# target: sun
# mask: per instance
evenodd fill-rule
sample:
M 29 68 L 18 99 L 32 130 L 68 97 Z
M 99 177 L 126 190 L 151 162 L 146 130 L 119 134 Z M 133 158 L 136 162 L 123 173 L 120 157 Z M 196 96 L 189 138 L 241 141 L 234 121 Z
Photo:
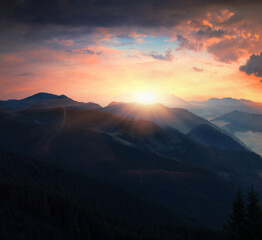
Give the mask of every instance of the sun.
M 144 104 L 152 104 L 157 102 L 157 97 L 154 93 L 148 92 L 144 92 L 137 94 L 136 99 L 137 102 Z

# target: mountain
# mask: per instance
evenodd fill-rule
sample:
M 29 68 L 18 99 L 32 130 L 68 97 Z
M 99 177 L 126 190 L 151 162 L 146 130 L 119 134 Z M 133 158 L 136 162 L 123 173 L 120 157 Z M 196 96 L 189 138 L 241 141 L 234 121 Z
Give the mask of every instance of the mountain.
M 233 134 L 239 139 L 247 146 L 254 151 L 262 156 L 262 143 L 261 145 L 262 139 L 262 114 L 256 114 L 239 111 L 233 111 L 231 112 L 223 115 L 212 120 L 212 122 L 221 128 L 230 133 Z
M 116 114 L 120 116 L 138 119 L 150 120 L 161 126 L 169 126 L 175 128 L 184 133 L 188 133 L 191 130 L 198 125 L 203 124 L 211 124 L 206 120 L 184 109 L 180 108 L 169 108 L 161 104 L 146 105 L 135 103 L 129 103 L 113 102 L 103 109 L 103 111 Z
M 220 99 L 216 98 L 212 98 L 206 101 L 202 101 L 198 102 L 194 101 L 186 101 L 173 95 L 167 95 L 160 98 L 168 107 L 161 104 L 152 104 L 151 106 L 135 103 L 131 103 L 113 102 L 103 109 L 104 111 L 113 113 L 122 116 L 128 116 L 137 119 L 145 119 L 153 121 L 162 126 L 170 126 L 176 128 L 184 133 L 187 133 L 198 125 L 202 124 L 211 125 L 203 119 L 207 119 L 210 120 L 235 110 L 248 112 L 251 113 L 262 113 L 262 104 L 248 100 L 242 99 L 224 98 Z
M 216 123 L 221 125 L 222 124 L 224 128 L 225 128 L 232 132 L 244 132 L 248 131 L 257 132 L 262 132 L 262 114 L 254 114 L 245 112 L 237 111 L 233 111 L 231 112 L 223 115 L 212 120 L 212 122 Z
M 249 101 L 251 100 L 240 99 L 236 99 L 228 97 L 229 98 L 220 98 L 222 99 L 216 98 L 212 98 L 206 101 L 202 101 L 201 103 L 204 103 L 208 105 L 220 105 L 224 104 L 229 105 L 233 105 L 237 106 L 242 105 L 246 105 L 254 103 L 255 102 Z
M 228 97 L 226 98 L 211 98 L 206 101 L 187 101 L 174 95 L 168 94 L 159 96 L 159 101 L 171 108 L 182 108 L 186 109 L 195 114 L 206 119 L 212 119 L 235 110 L 247 112 L 252 113 L 262 114 L 262 103 L 254 102 L 249 100 L 243 99 L 236 99 Z
M 182 133 L 171 127 L 161 127 L 150 121 L 144 120 L 136 120 L 101 111 L 64 108 L 55 108 L 51 109 L 29 109 L 17 112 L 10 112 L 0 118 L 0 150 L 4 151 L 15 152 L 20 155 L 36 158 L 46 162 L 56 162 L 75 171 L 92 176 L 124 190 L 135 194 L 164 208 L 170 209 L 181 221 L 199 225 L 222 226 L 229 211 L 234 190 L 239 185 L 245 186 L 252 185 L 257 186 L 261 183 L 259 173 L 262 168 L 261 157 L 247 150 L 237 151 L 231 149 L 223 150 L 207 147 L 192 140 Z M 211 205 L 215 212 L 210 214 Z
M 97 104 L 93 103 L 84 103 L 75 101 L 71 99 L 64 95 L 60 95 L 60 96 L 48 93 L 38 93 L 36 94 L 31 96 L 20 100 L 13 100 L 1 101 L 0 104 L 0 108 L 2 108 L 10 110 L 17 110 L 29 108 L 33 107 L 34 108 L 44 108 L 63 107 L 68 107 L 84 109 L 98 109 L 102 107 Z
M 231 137 L 214 128 L 210 126 L 206 125 L 203 124 L 196 127 L 187 134 L 188 137 L 194 140 L 203 145 L 211 147 L 215 147 L 222 150 L 229 150 L 227 149 L 242 151 L 246 151 L 245 147 L 236 141 Z
M 195 102 L 197 101 L 190 102 L 191 104 L 187 109 L 198 115 L 207 119 L 212 119 L 235 110 L 248 112 L 253 113 L 262 113 L 262 104 L 248 100 L 243 99 L 225 98 L 217 99 L 219 98 L 212 98 L 206 101 Z
M 170 107 L 159 104 L 152 104 L 151 107 L 146 107 L 141 104 L 133 103 L 129 103 L 113 102 L 103 109 L 105 111 L 117 114 L 121 116 L 129 116 L 138 119 L 138 118 L 142 119 L 151 120 L 162 126 L 167 125 L 177 128 L 182 132 L 186 133 L 193 129 L 196 125 L 194 124 L 206 124 L 208 123 L 195 119 L 192 113 L 205 119 L 213 119 L 229 112 L 236 110 L 245 112 L 262 114 L 262 104 L 243 99 L 223 98 L 222 99 L 216 98 L 212 98 L 206 101 L 186 101 L 174 95 L 166 94 L 159 96 L 159 101 Z M 15 100 L 13 99 L 5 101 L 0 101 L 0 109 L 17 110 L 25 109 L 31 107 L 40 108 L 67 107 L 81 109 L 85 109 L 102 110 L 101 106 L 92 102 L 87 103 L 79 102 L 73 100 L 64 95 L 58 95 L 47 93 L 39 93 L 20 100 Z M 182 120 L 174 118 L 173 113 L 182 116 Z M 187 109 L 191 114 L 185 113 Z M 173 125 L 174 120 L 178 122 Z M 155 113 L 157 108 L 159 113 Z M 166 117 L 162 116 L 166 113 Z M 181 121 L 185 122 L 181 125 Z M 192 123 L 192 121 L 196 121 L 196 123 Z M 186 116 L 185 119 L 182 115 Z
M 234 190 L 239 185 L 246 187 L 250 185 L 259 186 L 261 179 L 259 174 L 262 169 L 262 162 L 261 158 L 241 145 L 228 135 L 214 128 L 212 124 L 207 121 L 184 109 L 178 108 L 168 108 L 161 104 L 147 105 L 132 103 L 112 103 L 108 106 L 99 110 L 77 109 L 70 99 L 63 95 L 59 96 L 46 94 L 38 94 L 20 101 L 32 104 L 17 110 L 0 110 L 0 151 L 12 152 L 27 158 L 37 159 L 46 163 L 57 164 L 73 171 L 102 181 L 116 188 L 137 196 L 145 202 L 151 202 L 160 211 L 163 216 L 168 212 L 172 213 L 170 217 L 191 224 L 200 226 L 207 225 L 213 227 L 222 226 L 229 211 Z M 124 218 L 125 206 L 113 212 Z M 110 205 L 105 206 L 97 199 L 100 207 L 110 211 Z M 126 211 L 126 217 L 133 218 L 131 211 Z M 212 205 L 216 214 L 211 215 L 209 210 Z

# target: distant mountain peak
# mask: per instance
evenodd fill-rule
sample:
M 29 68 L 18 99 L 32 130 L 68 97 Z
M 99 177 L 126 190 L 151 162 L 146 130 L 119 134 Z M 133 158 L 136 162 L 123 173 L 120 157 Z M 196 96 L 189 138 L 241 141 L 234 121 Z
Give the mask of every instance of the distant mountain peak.
M 241 113 L 245 113 L 247 112 L 236 110 L 235 110 L 230 113 L 237 113 L 237 114 Z
M 0 107 L 4 108 L 5 109 L 19 110 L 29 108 L 47 108 L 64 107 L 68 107 L 82 109 L 91 109 L 95 110 L 101 108 L 101 106 L 95 103 L 89 102 L 88 103 L 80 102 L 74 100 L 70 98 L 63 94 L 61 95 L 57 95 L 49 93 L 44 92 L 40 92 L 33 95 L 23 99 L 19 100 L 0 101 Z
M 67 96 L 63 94 L 58 97 L 63 98 L 70 98 L 68 97 Z
M 215 119 L 218 119 L 230 116 L 237 117 L 261 117 L 262 115 L 262 114 L 255 113 L 242 111 L 237 110 L 233 110 L 235 111 L 232 111 L 228 113 L 226 113 L 221 116 Z M 236 120 L 238 120 L 237 118 Z
M 54 99 L 59 97 L 60 96 L 53 94 L 44 92 L 40 92 L 38 93 L 37 93 L 33 95 L 23 99 L 23 100 L 38 99 Z M 66 97 L 65 95 L 61 95 L 61 96 L 65 96 Z
M 108 106 L 119 105 L 126 104 L 124 102 L 120 102 L 115 101 L 111 102 Z
M 244 104 L 242 103 L 247 104 L 254 103 L 253 101 L 245 99 L 238 99 L 230 97 L 227 97 L 223 98 L 211 98 L 205 102 L 210 103 L 226 103 L 224 102 L 228 103 L 239 104 Z

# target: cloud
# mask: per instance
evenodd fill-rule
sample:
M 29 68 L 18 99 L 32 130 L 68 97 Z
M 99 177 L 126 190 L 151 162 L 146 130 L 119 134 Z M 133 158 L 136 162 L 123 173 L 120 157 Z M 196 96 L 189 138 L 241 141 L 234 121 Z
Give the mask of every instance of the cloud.
M 142 35 L 158 36 L 162 35 L 175 39 L 179 42 L 178 50 L 185 50 L 198 51 L 206 48 L 218 61 L 230 63 L 236 61 L 247 53 L 251 54 L 262 50 L 262 46 L 260 37 L 262 29 L 262 20 L 261 16 L 262 6 L 261 0 L 206 0 L 190 0 L 186 1 L 176 0 L 91 0 L 67 0 L 63 1 L 55 0 L 36 1 L 32 0 L 11 0 L 9 1 L 0 1 L 0 29 L 1 33 L 0 44 L 0 52 L 13 52 L 28 49 L 35 49 L 41 45 L 53 49 L 62 49 L 71 44 L 76 48 L 83 48 L 91 45 L 98 40 L 90 37 L 94 35 L 98 38 L 97 32 L 102 33 L 105 29 L 119 40 L 114 47 L 124 47 L 143 40 L 132 39 L 132 32 Z M 240 44 L 233 46 L 234 52 L 227 48 L 228 54 L 220 49 L 231 39 L 235 39 L 235 43 L 246 41 L 245 47 Z M 85 43 L 76 41 L 83 37 Z M 222 40 L 220 42 L 213 42 L 214 38 Z
M 188 10 L 199 9 L 210 4 L 209 2 L 213 0 L 202 0 L 198 1 L 190 0 L 186 4 L 178 0 L 165 0 L 161 1 L 157 0 L 135 0 L 131 1 L 127 0 L 108 0 L 86 1 L 73 0 L 67 1 L 49 0 L 41 1 L 29 0 L 25 1 L 17 0 L 12 1 L 1 1 L 0 10 L 1 8 L 0 15 L 3 20 L 14 21 L 26 24 L 35 24 L 39 25 L 48 24 L 69 25 L 80 26 L 101 27 L 124 26 L 128 25 L 139 26 L 171 26 L 178 23 L 182 19 L 194 14 L 195 11 L 188 12 Z M 173 8 L 173 12 L 169 10 Z
M 221 42 L 215 43 L 207 47 L 207 51 L 215 56 L 216 60 L 221 61 L 219 62 L 231 63 L 237 61 L 242 55 L 246 53 L 246 48 L 248 48 L 248 42 L 244 40 L 242 40 L 242 41 L 235 38 L 231 39 L 227 39 L 223 40 L 219 41 Z
M 219 28 L 218 30 L 213 30 L 209 27 L 205 30 L 201 30 L 203 29 L 198 30 L 196 33 L 197 38 L 202 39 L 216 38 L 220 38 L 224 37 L 227 33 L 227 32 Z
M 202 68 L 194 67 L 192 69 L 197 72 L 202 72 L 204 70 Z
M 166 61 L 173 61 L 174 57 L 172 53 L 172 51 L 173 50 L 169 49 L 165 51 L 165 54 L 163 54 L 153 51 L 151 51 L 148 55 L 154 58 L 155 59 Z
M 101 55 L 102 53 L 102 51 L 96 51 L 88 49 L 69 49 L 64 51 L 68 52 L 66 53 L 75 54 L 80 54 L 95 55 Z
M 177 35 L 177 39 L 179 42 L 179 48 L 178 46 L 177 50 L 182 50 L 186 49 L 195 51 L 199 51 L 203 47 L 203 43 L 200 43 L 191 41 L 184 37 L 180 35 Z
M 1 1 L 0 6 L 0 18 L 2 21 L 17 22 L 24 24 L 50 25 L 51 24 L 60 25 L 87 26 L 91 27 L 134 26 L 154 27 L 159 26 L 169 27 L 179 24 L 181 20 L 185 20 L 203 15 L 207 10 L 216 7 L 216 11 L 219 8 L 242 8 L 246 6 L 246 0 L 189 0 L 185 1 L 177 0 L 135 0 L 131 1 L 127 0 L 97 0 L 89 1 L 69 0 L 65 1 L 53 0 L 38 1 L 32 0 L 13 0 L 9 1 Z M 249 0 L 248 4 L 259 4 L 260 0 Z
M 21 25 L 20 23 L 8 25 L 1 24 L 0 20 L 0 29 L 1 33 L 0 44 L 0 53 L 7 53 L 19 51 L 29 50 L 35 49 L 40 47 L 46 47 L 50 49 L 57 50 L 64 49 L 69 46 L 74 46 L 74 48 L 83 48 L 91 45 L 95 43 L 95 38 L 98 35 L 85 27 L 77 28 L 73 27 L 69 27 L 54 25 Z
M 123 42 L 119 43 L 114 43 L 113 46 L 118 47 L 123 47 L 127 46 L 134 45 L 134 42 Z
M 254 55 L 256 54 L 251 55 L 249 59 L 247 61 L 245 65 L 240 66 L 240 71 L 242 71 L 249 75 L 253 74 L 258 77 L 262 77 L 262 53 L 261 51 L 260 55 Z
M 120 34 L 116 35 L 117 38 L 128 39 L 133 40 L 133 37 L 125 33 Z
M 21 77 L 26 77 L 33 76 L 36 74 L 32 72 L 23 72 L 25 73 L 20 73 L 16 74 L 16 76 Z
M 252 150 L 259 154 L 261 157 L 262 155 L 262 143 L 261 145 L 262 139 L 262 133 L 260 132 L 256 132 L 249 131 L 245 132 L 236 132 L 235 135 L 238 138 Z
M 140 57 L 136 55 L 127 55 L 128 58 L 131 58 L 140 59 Z

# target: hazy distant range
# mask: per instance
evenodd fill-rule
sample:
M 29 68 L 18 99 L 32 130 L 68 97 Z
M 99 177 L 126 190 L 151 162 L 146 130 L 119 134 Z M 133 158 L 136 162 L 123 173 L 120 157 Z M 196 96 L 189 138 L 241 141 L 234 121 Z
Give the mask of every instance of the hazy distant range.
M 159 100 L 170 108 L 180 108 L 185 109 L 207 120 L 233 135 L 244 143 L 248 147 L 262 156 L 262 104 L 244 99 L 222 98 L 223 99 L 213 98 L 206 101 L 186 101 L 183 99 L 174 95 L 169 95 L 167 94 L 162 96 Z M 110 104 L 104 108 L 95 103 L 84 103 L 75 101 L 63 95 L 59 96 L 50 94 L 48 98 L 50 98 L 48 102 L 42 102 L 41 96 L 47 97 L 46 95 L 40 95 L 36 100 L 29 97 L 21 100 L 16 100 L 0 101 L 0 108 L 11 108 L 9 109 L 24 108 L 34 106 L 40 107 L 69 106 L 81 109 L 89 108 L 94 109 L 110 109 L 111 104 Z
M 173 95 L 166 95 L 164 100 L 168 106 L 173 107 L 179 107 L 184 108 L 199 116 L 204 118 L 210 121 L 222 129 L 232 134 L 244 143 L 248 147 L 262 156 L 262 104 L 260 103 L 244 99 L 224 98 L 212 98 L 206 101 L 186 101 L 181 98 L 177 97 Z

